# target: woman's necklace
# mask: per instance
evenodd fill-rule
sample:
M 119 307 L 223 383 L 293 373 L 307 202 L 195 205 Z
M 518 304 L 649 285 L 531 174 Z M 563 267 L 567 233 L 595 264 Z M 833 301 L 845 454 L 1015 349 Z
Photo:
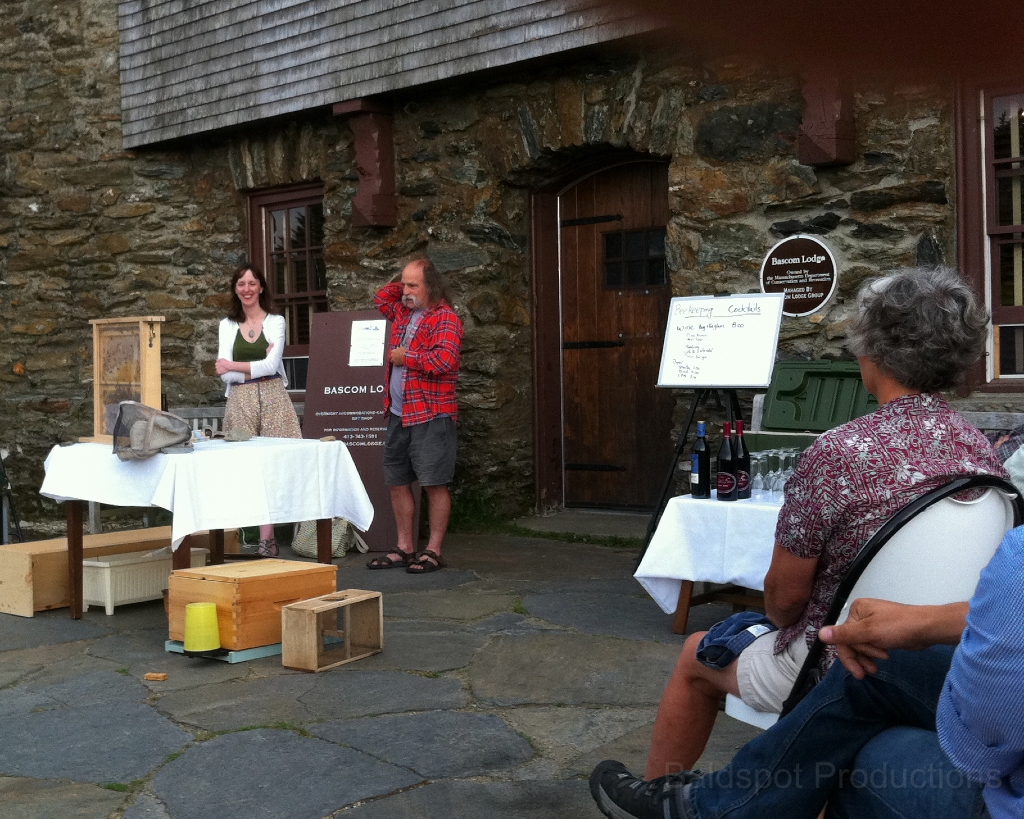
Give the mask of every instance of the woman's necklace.
M 249 339 L 252 340 L 254 339 L 261 328 L 266 316 L 264 315 L 257 326 L 250 325 L 250 327 L 247 333 Z

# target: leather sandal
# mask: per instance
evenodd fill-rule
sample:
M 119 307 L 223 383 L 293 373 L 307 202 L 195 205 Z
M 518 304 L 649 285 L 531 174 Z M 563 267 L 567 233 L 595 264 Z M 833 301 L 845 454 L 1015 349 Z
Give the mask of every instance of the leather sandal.
M 445 565 L 440 556 L 433 551 L 428 549 L 419 554 L 406 568 L 406 572 L 418 574 L 434 572 L 444 567 Z
M 382 569 L 388 569 L 402 567 L 408 567 L 411 563 L 414 556 L 399 549 L 395 548 L 384 554 L 369 561 L 365 566 L 369 569 L 375 570 Z M 395 559 L 394 555 L 401 556 Z

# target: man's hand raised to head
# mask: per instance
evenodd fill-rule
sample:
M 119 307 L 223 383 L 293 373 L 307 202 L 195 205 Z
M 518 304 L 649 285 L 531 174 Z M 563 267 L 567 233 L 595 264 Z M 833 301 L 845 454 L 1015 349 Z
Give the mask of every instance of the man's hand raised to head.
M 895 649 L 919 650 L 937 644 L 957 644 L 965 626 L 968 603 L 954 603 L 937 606 L 913 606 L 870 598 L 859 598 L 853 602 L 848 620 L 841 625 L 823 627 L 818 634 L 822 641 L 836 646 L 841 661 L 855 678 L 860 679 L 877 672 L 877 661 L 888 658 L 888 650 Z

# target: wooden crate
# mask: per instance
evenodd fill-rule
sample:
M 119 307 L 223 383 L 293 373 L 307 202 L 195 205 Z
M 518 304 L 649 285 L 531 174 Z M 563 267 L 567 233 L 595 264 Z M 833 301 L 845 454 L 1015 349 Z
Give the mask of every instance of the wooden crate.
M 383 621 L 382 596 L 380 592 L 349 589 L 288 605 L 282 608 L 282 663 L 286 667 L 315 672 L 325 670 L 381 652 L 383 648 Z M 341 639 L 342 643 L 330 642 L 329 638 Z
M 70 606 L 70 587 L 66 537 L 47 540 L 10 544 L 0 546 L 0 612 L 32 618 L 34 612 Z M 170 545 L 171 526 L 86 535 L 83 539 L 83 559 L 90 559 L 113 554 L 155 550 Z M 200 532 L 192 535 L 192 547 L 210 549 L 208 532 Z M 229 540 L 237 542 L 237 531 L 225 531 L 225 548 Z
M 228 650 L 241 650 L 278 643 L 282 640 L 281 609 L 288 604 L 336 591 L 336 566 L 275 559 L 264 559 L 201 568 L 175 570 L 169 579 L 169 636 L 171 640 L 184 641 L 185 605 L 194 602 L 216 602 L 221 645 Z

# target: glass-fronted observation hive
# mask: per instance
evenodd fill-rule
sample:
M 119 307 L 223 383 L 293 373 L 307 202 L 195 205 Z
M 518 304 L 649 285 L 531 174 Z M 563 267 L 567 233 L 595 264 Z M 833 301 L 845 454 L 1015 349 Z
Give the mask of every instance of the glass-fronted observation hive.
M 121 400 L 133 400 L 161 410 L 161 342 L 160 327 L 165 317 L 147 316 L 100 319 L 90 320 L 93 328 L 94 380 L 93 390 L 94 420 L 93 436 L 81 440 L 112 443 L 112 434 Z

